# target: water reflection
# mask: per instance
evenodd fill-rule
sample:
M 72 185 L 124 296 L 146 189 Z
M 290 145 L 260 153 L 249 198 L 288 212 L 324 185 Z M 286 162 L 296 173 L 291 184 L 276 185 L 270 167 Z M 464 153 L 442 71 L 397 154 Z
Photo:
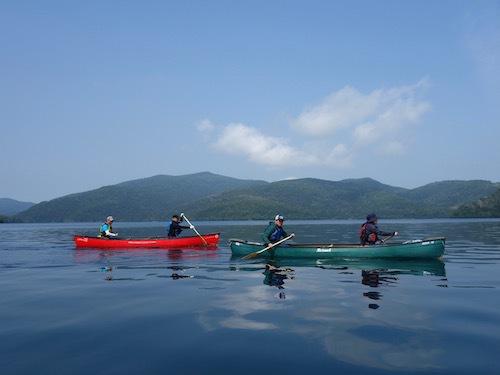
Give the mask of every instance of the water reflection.
M 361 275 L 361 284 L 371 288 L 383 288 L 398 285 L 400 275 L 433 276 L 439 276 L 443 278 L 439 281 L 446 281 L 446 276 L 445 265 L 443 261 L 437 259 L 421 260 L 413 260 L 368 259 L 364 260 L 349 260 L 323 263 L 316 266 L 323 269 L 360 271 Z M 363 292 L 363 296 L 369 299 L 368 307 L 371 309 L 377 309 L 380 307 L 379 303 L 383 296 L 382 292 L 371 290 L 367 292 Z M 446 286 L 446 283 L 438 285 L 439 286 Z
M 176 262 L 194 259 L 200 260 L 216 258 L 220 256 L 216 250 L 212 249 L 194 249 L 190 248 L 178 249 L 125 249 L 121 250 L 97 249 L 82 249 L 78 248 L 73 251 L 75 261 L 79 263 L 83 263 L 95 261 L 127 260 L 129 261 L 137 256 L 141 261 L 145 260 L 162 261 L 166 260 Z
M 294 279 L 294 275 L 289 272 L 293 272 L 293 270 L 289 268 L 280 268 L 275 266 L 271 264 L 266 264 L 265 269 L 263 273 L 265 277 L 264 278 L 264 284 L 277 287 L 280 291 L 278 296 L 281 300 L 286 298 L 285 292 L 283 291 L 284 287 L 285 279 Z
M 388 370 L 436 370 L 442 368 L 443 345 L 441 336 L 431 325 L 433 306 L 418 303 L 425 300 L 424 294 L 416 295 L 407 292 L 409 286 L 418 284 L 425 279 L 435 285 L 446 283 L 445 264 L 438 260 L 421 261 L 365 260 L 282 260 L 272 263 L 270 268 L 263 260 L 255 260 L 250 263 L 234 262 L 231 271 L 243 271 L 248 274 L 247 281 L 255 284 L 225 296 L 224 303 L 217 303 L 227 307 L 232 313 L 218 321 L 220 325 L 229 329 L 262 330 L 283 330 L 322 344 L 326 352 L 332 357 L 347 363 Z M 284 303 L 276 303 L 274 298 L 269 298 L 268 289 L 262 287 L 261 279 L 256 278 L 256 273 L 264 274 L 264 285 L 275 287 L 283 292 L 286 286 L 287 295 Z M 278 274 L 286 277 L 273 279 Z
M 393 283 L 397 282 L 398 278 L 391 276 L 387 276 L 383 274 L 386 272 L 379 270 L 362 270 L 361 273 L 362 281 L 361 279 L 362 284 L 370 287 L 375 288 L 379 287 L 380 285 Z M 363 295 L 371 300 L 375 300 L 377 301 L 382 298 L 382 294 L 379 292 L 369 291 L 371 292 L 364 292 Z M 380 306 L 376 303 L 371 303 L 367 306 L 372 309 L 378 309 Z
M 292 268 L 305 268 L 312 267 L 336 272 L 340 274 L 359 274 L 361 284 L 370 288 L 382 288 L 398 285 L 400 275 L 429 276 L 436 276 L 440 277 L 438 286 L 443 287 L 447 286 L 445 266 L 444 262 L 438 259 L 420 260 L 364 259 L 347 260 L 335 259 L 318 260 L 302 259 L 288 259 L 284 260 L 272 260 L 262 264 L 263 260 L 255 260 L 250 264 L 244 266 L 232 265 L 229 270 L 246 271 L 256 271 L 255 266 L 263 266 L 264 284 L 280 289 L 284 289 L 285 280 L 291 280 L 296 279 Z M 384 295 L 379 291 L 364 291 L 363 296 L 373 301 L 380 301 Z M 376 309 L 380 306 L 375 303 L 370 303 L 369 308 Z M 283 291 L 281 298 L 285 299 L 285 295 Z M 233 257 L 232 260 L 240 260 Z

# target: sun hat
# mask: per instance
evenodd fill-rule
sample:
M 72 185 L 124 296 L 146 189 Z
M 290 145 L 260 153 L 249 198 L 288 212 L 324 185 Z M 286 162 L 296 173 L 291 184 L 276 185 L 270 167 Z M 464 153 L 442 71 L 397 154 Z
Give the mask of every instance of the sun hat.
M 366 220 L 368 223 L 372 223 L 378 220 L 378 218 L 375 213 L 370 213 L 369 215 L 368 213 Z

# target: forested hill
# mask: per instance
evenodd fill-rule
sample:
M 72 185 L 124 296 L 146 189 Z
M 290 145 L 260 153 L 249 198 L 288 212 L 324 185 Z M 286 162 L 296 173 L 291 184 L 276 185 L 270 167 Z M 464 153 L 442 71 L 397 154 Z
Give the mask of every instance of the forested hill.
M 491 195 L 477 200 L 477 201 L 463 205 L 453 212 L 453 217 L 462 218 L 474 217 L 491 218 L 496 218 L 500 217 L 500 188 L 495 193 Z
M 500 185 L 485 181 L 450 181 L 438 182 L 416 189 L 406 189 L 382 184 L 370 178 L 330 181 L 310 178 L 276 182 L 251 188 L 234 190 L 215 197 L 205 198 L 180 207 L 184 211 L 208 220 L 224 220 L 229 217 L 237 219 L 260 219 L 273 217 L 279 211 L 291 219 L 364 219 L 368 212 L 377 212 L 382 218 L 439 218 L 452 217 L 456 209 L 462 205 L 489 196 L 499 189 Z
M 269 183 L 264 181 L 244 180 L 217 175 L 207 172 L 178 176 L 157 175 L 149 178 L 134 180 L 81 193 L 70 195 L 39 203 L 28 210 L 17 215 L 15 219 L 27 222 L 76 222 L 99 221 L 111 214 L 121 221 L 150 221 L 170 219 L 173 213 L 179 213 L 179 206 L 228 191 L 245 187 L 256 186 Z
M 86 192 L 66 196 L 38 204 L 16 216 L 15 220 L 27 222 L 88 222 L 101 221 L 108 215 L 113 215 L 117 221 L 169 221 L 172 214 L 184 212 L 192 220 L 258 220 L 272 218 L 278 211 L 290 219 L 363 219 L 367 213 L 373 211 L 383 218 L 435 218 L 452 217 L 459 206 L 476 202 L 493 194 L 500 188 L 500 184 L 482 180 L 437 182 L 415 189 L 406 189 L 382 184 L 370 178 L 335 181 L 308 178 L 269 183 L 257 180 L 242 180 L 205 172 L 182 176 L 172 176 L 160 175 L 144 179 L 130 181 Z

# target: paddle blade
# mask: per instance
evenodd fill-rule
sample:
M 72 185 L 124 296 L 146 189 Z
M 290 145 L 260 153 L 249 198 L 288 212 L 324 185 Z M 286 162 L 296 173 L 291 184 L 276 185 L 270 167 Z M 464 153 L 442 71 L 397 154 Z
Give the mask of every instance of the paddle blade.
M 260 252 L 253 252 L 255 253 L 251 253 L 241 258 L 244 260 L 247 260 L 255 258 L 259 253 Z

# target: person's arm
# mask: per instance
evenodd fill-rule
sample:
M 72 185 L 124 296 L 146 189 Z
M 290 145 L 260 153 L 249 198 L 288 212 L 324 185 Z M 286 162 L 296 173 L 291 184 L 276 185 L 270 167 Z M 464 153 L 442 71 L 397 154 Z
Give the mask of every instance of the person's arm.
M 377 228 L 377 235 L 380 236 L 396 236 L 397 234 L 397 232 L 390 232 L 382 231 Z
M 105 233 L 107 236 L 114 237 L 118 236 L 118 233 L 114 233 L 109 230 L 109 228 L 108 226 L 105 230 Z
M 173 222 L 171 226 L 174 230 L 181 229 L 192 229 L 195 227 L 191 225 L 192 226 L 185 226 L 178 224 L 180 223 L 174 222 Z
M 272 225 L 270 224 L 266 229 L 263 234 L 262 238 L 264 243 L 266 246 L 270 245 L 270 242 L 269 237 L 272 233 L 274 229 L 274 224 Z
M 186 226 L 178 224 L 180 223 L 175 222 L 174 228 L 177 229 L 192 229 L 193 226 L 192 225 L 190 226 Z

